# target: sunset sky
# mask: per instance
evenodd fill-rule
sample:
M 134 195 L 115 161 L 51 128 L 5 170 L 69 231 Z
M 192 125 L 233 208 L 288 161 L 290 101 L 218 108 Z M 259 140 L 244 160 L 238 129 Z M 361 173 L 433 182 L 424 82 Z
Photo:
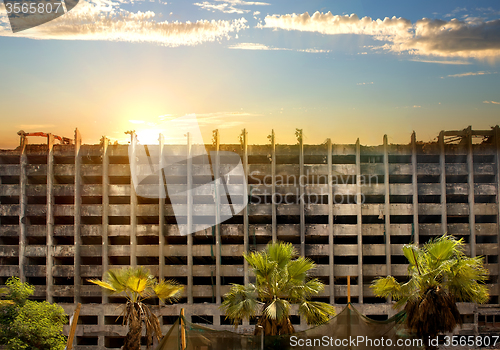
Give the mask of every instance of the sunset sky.
M 158 0 L 81 0 L 74 10 L 51 22 L 16 34 L 11 31 L 4 4 L 0 3 L 0 148 L 15 148 L 19 142 L 17 131 L 35 132 L 40 131 L 71 137 L 76 126 L 81 132 L 84 143 L 97 143 L 102 135 L 126 143 L 126 130 L 137 130 L 142 142 L 149 142 L 168 126 L 168 120 L 195 113 L 206 141 L 210 142 L 211 130 L 219 128 L 222 143 L 237 143 L 241 129 L 247 128 L 250 144 L 267 142 L 266 136 L 275 128 L 277 143 L 295 143 L 294 128 L 304 128 L 305 143 L 318 144 L 331 137 L 333 143 L 354 143 L 359 136 L 361 144 L 380 144 L 385 133 L 391 143 L 409 143 L 412 130 L 416 131 L 418 140 L 431 141 L 442 129 L 457 130 L 472 125 L 474 129 L 488 129 L 500 122 L 500 3 L 496 1 L 414 1 L 332 0 L 328 1 Z

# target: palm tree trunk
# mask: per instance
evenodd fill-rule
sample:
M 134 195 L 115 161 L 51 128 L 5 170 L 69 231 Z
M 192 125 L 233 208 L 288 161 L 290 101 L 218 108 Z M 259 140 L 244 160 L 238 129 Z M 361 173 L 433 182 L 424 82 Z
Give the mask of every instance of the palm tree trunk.
M 287 317 L 280 321 L 275 320 L 262 316 L 256 324 L 262 326 L 262 328 L 258 327 L 255 328 L 254 335 L 260 335 L 263 329 L 265 335 L 269 335 L 273 336 L 278 335 L 289 334 L 294 333 L 294 328 L 289 318 Z
M 140 342 L 141 338 L 142 328 L 142 323 L 140 317 L 140 313 L 137 309 L 135 303 L 132 306 L 131 314 L 129 320 L 129 330 L 126 336 L 124 344 L 121 350 L 141 350 Z

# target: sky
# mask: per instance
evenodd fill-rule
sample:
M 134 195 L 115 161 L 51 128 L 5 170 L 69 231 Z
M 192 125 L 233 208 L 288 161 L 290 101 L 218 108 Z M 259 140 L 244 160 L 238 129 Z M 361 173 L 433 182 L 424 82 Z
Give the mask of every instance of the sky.
M 124 131 L 135 130 L 141 143 L 154 143 L 160 132 L 166 133 L 174 118 L 195 114 L 206 142 L 211 143 L 211 130 L 219 129 L 222 143 L 237 143 L 242 129 L 247 129 L 249 144 L 264 144 L 274 128 L 277 143 L 295 144 L 295 128 L 303 129 L 305 144 L 320 144 L 330 137 L 333 143 L 355 143 L 357 138 L 365 145 L 381 144 L 385 133 L 390 143 L 409 143 L 412 130 L 416 131 L 417 140 L 430 141 L 436 138 L 440 130 L 485 129 L 500 123 L 500 3 L 496 1 L 421 1 L 366 0 L 295 1 L 191 0 L 81 0 L 75 8 L 57 19 L 27 30 L 12 34 L 5 7 L 0 0 L 0 149 L 16 148 L 19 144 L 18 131 L 51 133 L 73 138 L 74 128 L 79 128 L 85 144 L 98 143 L 101 136 L 126 144 L 129 137 Z M 42 138 L 30 138 L 29 143 L 44 143 Z

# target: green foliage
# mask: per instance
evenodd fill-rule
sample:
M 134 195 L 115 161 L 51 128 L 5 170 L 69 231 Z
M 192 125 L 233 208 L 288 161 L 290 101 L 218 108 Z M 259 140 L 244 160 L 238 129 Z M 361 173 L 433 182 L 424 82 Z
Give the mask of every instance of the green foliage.
M 420 248 L 414 245 L 404 245 L 403 253 L 409 262 L 408 273 L 409 279 L 406 283 L 401 283 L 391 276 L 380 278 L 374 281 L 371 287 L 377 296 L 386 297 L 392 297 L 396 302 L 395 306 L 400 307 L 404 305 L 407 316 L 407 325 L 420 336 L 436 335 L 440 332 L 451 332 L 461 321 L 457 306 L 456 301 L 483 303 L 487 302 L 489 298 L 488 288 L 484 283 L 488 277 L 488 270 L 483 266 L 483 257 L 467 257 L 464 252 L 464 244 L 462 239 L 458 240 L 448 234 L 428 242 Z
M 154 334 L 159 340 L 162 335 L 158 318 L 142 300 L 153 298 L 158 298 L 163 302 L 173 302 L 177 301 L 183 288 L 183 286 L 174 281 L 157 280 L 148 269 L 141 266 L 118 269 L 110 269 L 107 273 L 106 281 L 102 281 L 94 279 L 88 281 L 103 287 L 111 295 L 124 295 L 127 299 L 122 312 L 124 325 L 129 325 L 129 331 L 125 340 L 124 349 L 136 350 L 140 350 L 140 340 L 143 323 L 146 329 L 147 346 L 148 350 L 152 343 Z
M 324 289 L 324 285 L 317 279 L 308 277 L 308 272 L 316 267 L 312 260 L 302 257 L 294 258 L 297 254 L 291 243 L 269 243 L 264 251 L 245 254 L 244 257 L 253 269 L 256 281 L 246 286 L 233 284 L 229 292 L 225 296 L 221 307 L 225 312 L 227 318 L 232 320 L 236 326 L 242 319 L 262 315 L 258 324 L 264 327 L 265 333 L 273 335 L 294 332 L 289 320 L 291 305 L 295 304 L 299 305 L 299 313 L 304 316 L 309 324 L 320 324 L 326 322 L 335 312 L 334 307 L 326 303 L 309 301 L 310 297 L 319 293 Z
M 66 337 L 62 334 L 63 325 L 67 323 L 67 317 L 63 309 L 56 304 L 51 304 L 47 302 L 39 302 L 28 300 L 34 291 L 34 287 L 27 283 L 23 283 L 16 277 L 10 277 L 6 283 L 6 287 L 2 288 L 2 293 L 3 303 L 0 303 L 0 344 L 6 345 L 9 350 L 33 349 L 42 350 L 48 349 L 63 350 L 66 344 Z

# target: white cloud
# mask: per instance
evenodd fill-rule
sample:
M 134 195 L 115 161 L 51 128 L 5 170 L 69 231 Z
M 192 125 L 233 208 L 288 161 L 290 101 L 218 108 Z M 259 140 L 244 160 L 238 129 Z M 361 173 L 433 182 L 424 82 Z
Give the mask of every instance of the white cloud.
M 485 75 L 496 74 L 496 72 L 480 71 L 476 72 L 470 72 L 456 74 L 446 76 L 448 77 L 463 77 L 472 76 Z
M 305 49 L 296 49 L 296 50 L 289 48 L 281 48 L 273 47 L 258 43 L 240 43 L 238 44 L 230 45 L 229 47 L 230 49 L 251 50 L 258 50 L 281 51 L 293 51 L 309 53 L 327 53 L 331 51 L 332 50 L 327 50 L 311 48 Z
M 254 11 L 253 15 L 256 16 L 260 14 L 260 11 Z
M 255 43 L 238 43 L 240 44 L 235 44 L 228 47 L 231 49 L 250 50 L 289 50 L 291 49 L 277 48 L 270 47 L 268 46 L 263 44 Z
M 415 34 L 413 38 L 393 48 L 396 51 L 409 50 L 416 54 L 425 55 L 432 55 L 444 57 L 456 57 L 488 59 L 492 59 L 500 57 L 500 19 L 485 22 L 475 23 L 468 23 L 454 19 L 447 21 L 439 20 L 423 19 L 416 22 L 414 26 Z
M 373 82 L 364 82 L 362 83 L 358 83 L 356 84 L 361 86 L 362 85 L 372 85 L 375 83 Z
M 356 14 L 342 16 L 338 15 L 333 15 L 331 12 L 325 13 L 316 12 L 311 16 L 306 12 L 302 14 L 282 15 L 283 16 L 275 15 L 265 17 L 265 24 L 260 27 L 278 29 L 305 31 L 331 35 L 342 34 L 362 34 L 375 36 L 380 39 L 384 39 L 397 36 L 407 37 L 411 36 L 408 31 L 411 27 L 411 21 L 404 19 L 395 17 L 391 18 L 386 17 L 384 20 L 373 20 L 369 17 L 364 17 L 360 19 Z
M 467 8 L 463 7 L 464 8 L 458 7 L 454 9 L 451 13 L 444 15 L 444 17 L 451 17 L 456 16 L 457 13 L 463 12 L 467 11 Z
M 308 49 L 301 49 L 297 50 L 298 52 L 315 53 L 327 53 L 332 51 L 330 50 L 316 49 L 310 48 Z
M 488 103 L 500 105 L 500 102 L 492 101 L 483 101 L 483 103 L 490 104 Z
M 412 59 L 409 61 L 428 63 L 446 64 L 457 65 L 468 65 L 472 64 L 471 62 L 463 61 L 459 61 L 451 60 L 453 61 L 447 60 L 430 60 L 416 59 Z
M 242 14 L 250 11 L 251 10 L 246 10 L 240 9 L 230 5 L 227 3 L 217 4 L 211 3 L 207 1 L 205 1 L 201 3 L 195 3 L 193 4 L 200 7 L 203 9 L 215 12 L 216 10 L 225 13 L 233 13 Z
M 119 9 L 116 3 L 106 2 L 99 0 L 87 0 L 79 3 L 74 9 L 63 16 L 44 24 L 15 34 L 11 32 L 6 14 L 0 12 L 0 36 L 26 37 L 36 39 L 83 40 L 121 41 L 134 42 L 149 42 L 171 47 L 175 47 L 183 45 L 194 45 L 210 41 L 214 41 L 226 38 L 230 38 L 230 34 L 248 27 L 244 18 L 230 21 L 201 20 L 196 22 L 179 22 L 157 21 L 155 13 L 150 11 L 134 13 Z
M 254 2 L 239 0 L 215 0 L 216 2 L 203 1 L 202 3 L 195 3 L 193 4 L 202 8 L 213 12 L 218 11 L 225 13 L 234 13 L 241 14 L 251 12 L 247 9 L 242 9 L 235 6 L 253 6 L 257 5 L 261 6 L 270 5 L 269 3 L 261 2 Z M 256 11 L 258 15 L 261 12 Z M 217 4 L 217 2 L 221 2 L 223 3 Z
M 360 18 L 355 14 L 342 16 L 334 15 L 330 12 L 326 13 L 316 12 L 311 16 L 306 12 L 302 14 L 273 15 L 265 17 L 265 24 L 260 24 L 256 27 L 313 32 L 329 35 L 348 34 L 368 35 L 377 40 L 388 41 L 382 48 L 394 52 L 405 52 L 416 55 L 489 59 L 493 60 L 500 57 L 500 19 L 486 21 L 476 18 L 470 22 L 453 19 L 449 21 L 424 18 L 413 24 L 407 19 L 394 17 L 374 20 L 369 17 Z

